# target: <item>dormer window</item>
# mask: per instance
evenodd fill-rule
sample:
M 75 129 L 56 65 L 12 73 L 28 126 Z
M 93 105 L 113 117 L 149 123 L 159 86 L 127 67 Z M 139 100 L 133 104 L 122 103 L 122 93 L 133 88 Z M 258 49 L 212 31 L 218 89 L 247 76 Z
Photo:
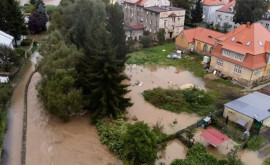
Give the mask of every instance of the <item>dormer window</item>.
M 229 8 L 229 12 L 233 12 L 233 6 L 230 6 Z
M 242 42 L 238 41 L 235 43 L 242 44 Z

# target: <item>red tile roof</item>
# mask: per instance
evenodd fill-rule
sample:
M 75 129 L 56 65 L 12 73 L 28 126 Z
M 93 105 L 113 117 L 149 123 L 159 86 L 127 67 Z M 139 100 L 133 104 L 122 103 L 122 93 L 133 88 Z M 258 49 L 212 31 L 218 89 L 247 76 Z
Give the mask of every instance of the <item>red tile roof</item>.
M 146 5 L 144 4 L 146 3 L 150 0 L 125 0 L 123 1 L 135 4 L 142 6 Z
M 230 12 L 229 8 L 232 6 L 233 7 L 235 7 L 236 1 L 237 0 L 232 0 L 232 1 L 225 5 L 216 11 L 226 12 Z
M 204 0 L 202 3 L 202 5 L 211 6 L 213 6 L 224 5 L 228 3 L 228 0 Z
M 265 53 L 265 43 L 266 41 L 270 41 L 270 32 L 260 23 L 254 23 L 254 24 L 247 26 L 243 25 L 236 29 L 234 33 L 229 33 L 224 36 L 224 40 L 220 43 L 223 47 L 223 48 L 237 52 L 241 54 L 246 54 L 248 53 L 254 55 Z M 235 39 L 236 40 L 232 41 L 234 37 Z M 247 44 L 250 42 L 250 45 Z
M 184 34 L 187 41 L 188 42 L 194 42 L 194 40 L 198 40 L 209 44 L 211 45 L 215 45 L 215 39 L 224 35 L 223 33 L 218 32 L 211 30 L 200 27 L 197 27 L 197 28 L 186 30 L 183 31 L 183 35 Z

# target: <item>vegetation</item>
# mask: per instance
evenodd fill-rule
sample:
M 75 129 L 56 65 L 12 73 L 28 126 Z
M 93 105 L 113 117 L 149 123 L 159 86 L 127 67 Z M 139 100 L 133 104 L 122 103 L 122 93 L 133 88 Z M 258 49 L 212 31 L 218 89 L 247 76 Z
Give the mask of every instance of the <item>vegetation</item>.
M 157 31 L 157 36 L 159 45 L 161 45 L 165 43 L 165 29 L 159 29 L 158 33 Z
M 109 149 L 117 155 L 121 159 L 131 164 L 138 165 L 144 163 L 152 163 L 157 157 L 156 155 L 158 150 L 163 149 L 166 144 L 167 135 L 163 134 L 161 131 L 162 128 L 157 125 L 151 130 L 148 125 L 141 122 L 138 122 L 134 124 L 126 124 L 123 119 L 113 120 L 114 121 L 104 119 L 100 120 L 96 124 L 96 126 L 100 136 L 101 143 L 107 145 Z
M 145 32 L 143 36 L 141 38 L 139 42 L 140 42 L 141 45 L 142 43 L 143 48 L 147 48 L 151 46 L 151 42 L 152 38 L 151 40 L 151 34 L 149 32 Z
M 81 106 L 82 104 L 82 92 L 80 88 L 76 88 L 75 83 L 78 74 L 75 69 L 75 65 L 78 63 L 79 59 L 82 55 L 76 48 L 74 45 L 68 45 L 63 42 L 63 39 L 59 32 L 53 32 L 48 38 L 46 42 L 41 49 L 41 53 L 44 57 L 40 64 L 40 72 L 43 78 L 39 86 L 38 91 L 39 95 L 45 106 L 48 111 L 66 121 L 68 120 L 70 115 L 76 114 L 80 112 L 82 108 Z
M 186 10 L 185 19 L 185 23 L 190 22 L 191 6 L 193 3 L 194 5 L 194 1 L 192 0 L 170 0 L 173 5 L 173 6 L 185 9 Z
M 170 164 L 173 165 L 202 165 L 200 164 L 209 165 L 242 165 L 244 164 L 240 160 L 236 158 L 236 154 L 234 154 L 230 153 L 226 158 L 220 160 L 208 153 L 207 153 L 205 148 L 202 144 L 198 143 L 195 143 L 188 151 L 186 159 L 176 159 Z
M 256 21 L 260 20 L 267 10 L 268 8 L 269 0 L 255 0 L 257 1 L 251 0 L 237 0 L 236 2 L 234 18 L 233 18 L 235 23 L 240 23 L 240 24 L 249 22 L 252 23 L 256 22 Z
M 192 23 L 194 23 L 196 27 L 196 24 L 201 22 L 202 22 L 203 18 L 202 19 L 203 15 L 203 9 L 201 0 L 197 0 L 195 4 L 195 8 L 191 11 Z
M 251 150 L 255 151 L 257 150 L 265 143 L 266 139 L 264 137 L 260 136 L 253 136 L 250 138 L 249 139 L 246 144 L 246 147 Z
M 270 165 L 270 158 L 266 158 L 268 159 L 264 160 L 263 165 Z
M 11 35 L 15 38 L 15 46 L 17 46 L 17 39 L 18 41 L 21 37 L 21 35 L 26 35 L 27 33 L 27 29 L 25 25 L 23 16 L 21 11 L 19 7 L 19 3 L 15 0 L 1 0 L 0 3 L 1 12 L 0 17 L 0 29 L 5 32 Z
M 208 115 L 211 111 L 215 110 L 214 97 L 213 93 L 198 89 L 197 88 L 181 90 L 166 89 L 158 88 L 154 88 L 156 89 L 144 91 L 143 95 L 145 99 L 145 100 L 158 107 L 167 110 L 178 113 L 185 112 L 192 113 L 196 113 L 199 115 L 203 116 Z
M 0 70 L 2 70 L 6 72 L 11 71 L 9 70 L 13 67 L 19 66 L 21 57 L 12 49 L 4 45 L 0 45 L 0 62 L 1 60 L 0 66 Z

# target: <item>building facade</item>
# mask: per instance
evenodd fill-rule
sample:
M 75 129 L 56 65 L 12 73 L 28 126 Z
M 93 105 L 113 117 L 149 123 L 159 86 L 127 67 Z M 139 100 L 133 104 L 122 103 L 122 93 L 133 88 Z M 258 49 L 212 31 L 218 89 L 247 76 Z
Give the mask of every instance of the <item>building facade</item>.
M 262 24 L 264 27 L 265 25 L 265 27 L 269 32 L 270 30 L 270 8 L 268 8 L 268 10 L 265 14 L 265 16 L 264 14 L 262 20 L 257 21 Z
M 254 85 L 256 83 L 270 79 L 270 33 L 264 26 L 259 23 L 255 23 L 251 25 L 248 23 L 240 26 L 232 31 L 221 37 L 216 39 L 216 45 L 211 55 L 211 61 L 210 65 L 212 70 L 216 70 L 218 74 L 224 77 L 234 80 L 243 85 L 248 86 Z
M 174 38 L 183 30 L 184 24 L 185 14 L 185 10 L 180 8 L 172 7 L 170 6 L 170 2 L 167 0 L 125 0 L 122 6 L 123 6 L 124 16 L 124 22 L 126 26 L 140 25 L 144 27 L 144 30 L 148 31 L 154 34 L 158 32 L 159 29 L 164 28 L 166 33 L 165 34 L 165 39 Z
M 205 22 L 205 23 L 213 25 L 215 22 L 215 16 L 216 10 L 220 9 L 222 7 L 230 1 L 228 0 L 204 0 L 202 1 L 203 9 L 203 22 Z
M 234 9 L 236 1 L 237 0 L 233 0 L 227 4 L 219 9 L 217 11 L 216 9 L 214 25 L 223 28 L 227 23 L 227 30 L 230 31 L 241 25 L 239 23 L 235 24 L 233 21 L 234 13 L 235 13 Z

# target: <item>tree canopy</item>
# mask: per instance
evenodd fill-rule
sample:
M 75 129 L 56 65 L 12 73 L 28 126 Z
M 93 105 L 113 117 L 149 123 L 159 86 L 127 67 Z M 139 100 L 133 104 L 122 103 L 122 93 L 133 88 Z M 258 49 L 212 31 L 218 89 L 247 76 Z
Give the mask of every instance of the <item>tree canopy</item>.
M 192 23 L 194 23 L 196 27 L 196 24 L 201 22 L 202 22 L 203 18 L 202 19 L 203 13 L 203 9 L 202 5 L 201 0 L 197 0 L 195 4 L 196 4 L 195 8 L 191 11 Z
M 5 71 L 9 71 L 12 66 L 17 66 L 19 65 L 20 57 L 15 51 L 8 47 L 4 45 L 1 45 L 0 43 L 0 69 L 4 70 Z
M 233 19 L 235 23 L 240 23 L 240 24 L 249 22 L 252 23 L 253 23 L 261 19 L 262 17 L 266 12 L 268 8 L 269 0 L 237 0 L 236 3 L 235 8 L 235 12 L 234 19 Z

